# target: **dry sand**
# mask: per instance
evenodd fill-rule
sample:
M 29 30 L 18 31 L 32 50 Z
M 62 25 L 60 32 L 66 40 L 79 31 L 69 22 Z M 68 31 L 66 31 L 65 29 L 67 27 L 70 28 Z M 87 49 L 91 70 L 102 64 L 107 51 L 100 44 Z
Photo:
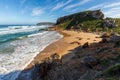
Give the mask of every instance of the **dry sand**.
M 65 31 L 67 30 L 59 32 L 61 33 L 65 36 L 63 38 L 53 43 L 48 46 L 33 59 L 35 60 L 31 62 L 27 67 L 28 68 L 32 67 L 34 64 L 34 62 L 38 62 L 46 58 L 55 53 L 59 54 L 59 56 L 62 56 L 67 54 L 71 52 L 71 50 L 72 50 L 77 47 L 84 44 L 84 43 L 88 42 L 90 44 L 94 42 L 98 42 L 101 41 L 101 38 L 95 38 L 100 36 L 99 35 L 91 33 L 80 32 L 80 33 L 73 31 Z M 76 43 L 74 43 L 74 41 L 80 43 L 79 45 Z M 66 34 L 68 35 L 70 36 L 66 36 Z M 71 55 L 67 56 L 70 57 L 70 56 Z M 71 44 L 72 43 L 74 44 Z M 66 59 L 67 61 L 67 58 Z

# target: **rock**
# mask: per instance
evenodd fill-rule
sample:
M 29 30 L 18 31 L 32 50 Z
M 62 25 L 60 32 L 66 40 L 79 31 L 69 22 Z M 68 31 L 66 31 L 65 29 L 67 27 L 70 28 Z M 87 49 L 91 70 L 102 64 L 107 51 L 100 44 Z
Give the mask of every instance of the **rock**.
M 55 53 L 49 57 L 53 58 L 51 59 L 59 59 L 61 57 L 56 53 Z
M 98 43 L 107 43 L 109 41 L 105 38 L 104 38 Z
M 87 41 L 82 47 L 82 48 L 86 48 L 89 47 L 89 43 Z
M 118 35 L 112 35 L 109 40 L 111 42 L 116 42 L 120 41 L 120 36 Z
M 110 38 L 111 34 L 110 33 L 106 33 L 102 35 L 101 38 Z
M 69 29 L 76 28 L 75 25 L 79 25 L 81 28 L 83 26 L 82 21 L 86 20 L 84 21 L 89 20 L 93 19 L 91 20 L 95 19 L 93 20 L 99 19 L 103 19 L 104 15 L 101 10 L 95 10 L 93 11 L 87 11 L 79 12 L 77 13 L 64 16 L 57 19 L 56 25 L 60 25 L 66 23 L 66 22 L 69 23 L 68 26 L 66 26 L 66 29 Z M 71 22 L 69 22 L 69 21 L 70 21 Z
M 104 15 L 101 10 L 97 10 L 95 11 L 90 14 L 89 13 L 90 17 L 98 19 L 103 19 L 104 17 Z
M 94 57 L 90 56 L 85 56 L 82 60 L 83 63 L 89 67 L 91 67 L 91 68 L 99 63 L 97 61 Z
M 104 18 L 101 24 L 101 25 L 103 28 L 107 27 L 112 28 L 116 27 L 116 23 L 115 25 L 116 21 L 114 19 L 110 18 L 106 18 L 105 20 Z

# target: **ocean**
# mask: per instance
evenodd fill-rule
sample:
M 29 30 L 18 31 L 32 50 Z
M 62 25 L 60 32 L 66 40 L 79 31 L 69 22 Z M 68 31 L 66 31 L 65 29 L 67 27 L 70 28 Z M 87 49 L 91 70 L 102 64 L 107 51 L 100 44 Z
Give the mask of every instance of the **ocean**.
M 0 80 L 15 80 L 21 71 L 22 70 L 32 61 L 35 56 L 47 46 L 52 43 L 58 40 L 63 37 L 60 34 L 55 31 L 44 31 L 40 29 L 45 28 L 47 27 L 43 25 L 44 26 L 28 25 L 0 25 Z

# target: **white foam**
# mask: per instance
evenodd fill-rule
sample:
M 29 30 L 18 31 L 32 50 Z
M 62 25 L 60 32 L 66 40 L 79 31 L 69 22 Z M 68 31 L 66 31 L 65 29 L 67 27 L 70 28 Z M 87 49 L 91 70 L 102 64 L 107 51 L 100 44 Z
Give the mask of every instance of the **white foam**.
M 46 28 L 48 26 L 10 26 L 7 28 L 1 28 L 0 31 L 0 35 L 11 34 L 17 33 L 24 32 L 37 31 L 43 28 Z
M 21 40 L 17 40 L 10 43 L 12 47 L 13 46 L 17 47 L 15 48 L 13 53 L 9 54 L 5 53 L 7 54 L 0 54 L 0 68 L 4 69 L 2 71 L 2 72 L 0 71 L 0 79 L 3 80 L 15 80 L 15 78 L 19 75 L 20 71 L 26 67 L 33 59 L 35 56 L 47 46 L 53 42 L 61 38 L 62 36 L 58 34 L 59 33 L 52 31 L 54 32 L 52 32 L 46 31 L 48 32 L 39 33 L 35 35 L 35 34 Z M 17 72 L 15 72 L 12 71 L 16 71 Z M 1 76 L 2 73 L 3 76 Z M 13 73 L 12 73 L 10 72 L 14 72 Z M 8 75 L 3 75 L 6 74 Z
M 38 33 L 29 35 L 27 36 L 30 37 L 40 35 L 47 33 L 49 31 L 46 31 L 42 33 Z

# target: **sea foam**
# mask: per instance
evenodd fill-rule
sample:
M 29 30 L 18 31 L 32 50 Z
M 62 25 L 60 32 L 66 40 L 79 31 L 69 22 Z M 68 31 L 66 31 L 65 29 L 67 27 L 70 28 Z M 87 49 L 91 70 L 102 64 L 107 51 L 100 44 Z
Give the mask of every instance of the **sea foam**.
M 48 26 L 9 26 L 6 28 L 0 28 L 0 35 L 11 34 L 13 34 L 23 32 L 28 32 L 35 31 L 36 29 L 36 31 L 46 27 Z
M 30 35 L 26 38 L 25 38 L 18 40 L 17 40 L 10 42 L 10 45 L 8 46 L 14 46 L 14 52 L 10 53 L 5 53 L 4 51 L 4 54 L 0 54 L 0 80 L 15 80 L 21 71 L 22 70 L 32 61 L 35 56 L 47 46 L 52 43 L 56 41 L 62 37 L 60 34 L 54 31 L 43 31 L 45 32 Z

